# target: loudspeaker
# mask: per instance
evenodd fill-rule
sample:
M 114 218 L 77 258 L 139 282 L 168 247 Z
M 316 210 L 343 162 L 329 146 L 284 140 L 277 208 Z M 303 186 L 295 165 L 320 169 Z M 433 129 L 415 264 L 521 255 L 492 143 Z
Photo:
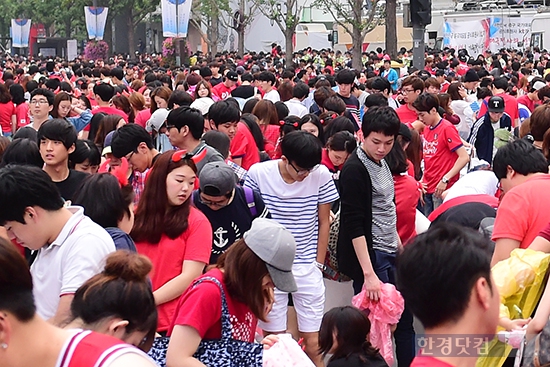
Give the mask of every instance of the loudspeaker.
M 410 17 L 412 25 L 426 25 L 431 24 L 431 7 L 432 5 L 431 0 L 410 0 Z

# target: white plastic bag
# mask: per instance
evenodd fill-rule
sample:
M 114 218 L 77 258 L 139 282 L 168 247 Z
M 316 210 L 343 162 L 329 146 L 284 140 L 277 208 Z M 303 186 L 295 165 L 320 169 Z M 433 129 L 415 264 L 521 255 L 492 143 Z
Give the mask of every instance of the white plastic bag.
M 279 340 L 272 346 L 263 352 L 263 367 L 316 367 L 313 363 L 290 334 L 282 334 L 277 335 Z

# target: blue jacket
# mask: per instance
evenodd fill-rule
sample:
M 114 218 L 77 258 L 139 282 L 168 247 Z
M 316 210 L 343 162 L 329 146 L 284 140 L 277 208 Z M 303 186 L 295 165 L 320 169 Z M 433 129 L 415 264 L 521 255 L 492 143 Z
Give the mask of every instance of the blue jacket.
M 494 129 L 490 121 L 489 112 L 486 112 L 484 116 L 480 117 L 472 126 L 468 140 L 468 142 L 474 146 L 476 150 L 477 157 L 488 162 L 490 164 L 492 164 L 494 145 Z M 505 128 L 511 132 L 512 127 L 512 122 L 510 116 L 504 112 L 500 120 L 498 128 Z

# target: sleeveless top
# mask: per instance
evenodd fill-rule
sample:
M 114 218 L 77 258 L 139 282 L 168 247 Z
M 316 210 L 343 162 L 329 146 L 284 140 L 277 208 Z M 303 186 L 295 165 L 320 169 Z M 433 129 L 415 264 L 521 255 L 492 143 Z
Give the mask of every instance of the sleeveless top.
M 56 367 L 96 367 L 109 366 L 114 360 L 122 355 L 129 353 L 134 353 L 146 356 L 143 352 L 135 347 L 125 343 L 120 340 L 110 336 L 86 330 L 80 330 L 66 341 L 59 355 Z

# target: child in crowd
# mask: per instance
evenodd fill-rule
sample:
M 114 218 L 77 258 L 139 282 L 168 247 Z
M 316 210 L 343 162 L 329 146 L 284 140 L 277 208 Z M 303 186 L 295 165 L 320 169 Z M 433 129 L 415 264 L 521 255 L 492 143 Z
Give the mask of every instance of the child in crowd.
M 336 307 L 327 312 L 323 318 L 319 334 L 319 345 L 321 353 L 325 358 L 328 354 L 332 354 L 326 367 L 387 367 L 387 364 L 382 357 L 377 349 L 372 346 L 368 339 L 371 324 L 367 316 L 360 310 L 352 306 L 346 306 L 344 307 Z

